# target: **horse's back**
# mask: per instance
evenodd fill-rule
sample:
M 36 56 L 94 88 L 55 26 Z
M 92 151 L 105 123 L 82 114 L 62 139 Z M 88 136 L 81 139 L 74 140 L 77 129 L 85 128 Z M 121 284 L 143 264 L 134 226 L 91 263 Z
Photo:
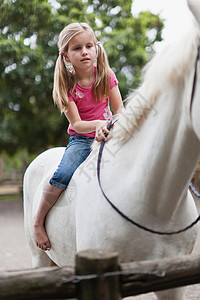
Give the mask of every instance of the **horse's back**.
M 31 162 L 26 171 L 24 177 L 24 181 L 23 186 L 24 184 L 25 202 L 28 194 L 32 197 L 33 197 L 39 185 L 44 178 L 45 177 L 49 177 L 55 170 L 60 161 L 65 149 L 64 147 L 59 147 L 57 148 L 53 148 L 45 151 L 38 156 Z
M 50 169 L 54 168 L 55 170 L 56 164 L 57 166 L 64 152 L 65 148 L 63 147 L 59 147 L 57 148 L 52 148 L 47 150 L 43 152 L 34 159 L 30 164 L 26 170 L 24 177 L 25 182 L 26 184 L 27 177 L 30 177 L 31 175 L 31 180 L 34 184 L 34 180 L 38 181 L 40 180 L 37 176 L 37 175 L 40 175 L 40 178 L 44 173 L 49 172 Z M 34 178 L 32 177 L 33 175 L 34 177 Z M 35 175 L 36 175 L 36 177 L 34 176 Z

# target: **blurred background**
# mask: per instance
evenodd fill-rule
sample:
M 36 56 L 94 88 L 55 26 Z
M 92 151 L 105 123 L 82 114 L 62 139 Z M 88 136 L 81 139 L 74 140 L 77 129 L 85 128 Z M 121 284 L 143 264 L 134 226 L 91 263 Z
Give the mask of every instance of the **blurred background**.
M 54 106 L 52 98 L 53 77 L 55 62 L 58 55 L 57 45 L 59 32 L 68 24 L 72 22 L 88 22 L 94 30 L 98 39 L 104 46 L 108 55 L 110 65 L 116 74 L 119 81 L 119 87 L 124 100 L 130 91 L 139 85 L 141 78 L 141 69 L 151 57 L 162 40 L 162 31 L 164 27 L 164 21 L 159 14 L 154 14 L 149 11 L 144 11 L 145 7 L 144 2 L 128 0 L 75 0 L 71 1 L 39 0 L 0 0 L 0 193 L 21 191 L 24 172 L 30 162 L 40 153 L 46 149 L 57 146 L 65 146 L 68 141 L 67 129 L 68 125 L 66 118 L 60 115 L 58 109 Z M 158 5 L 155 0 L 150 0 L 146 8 L 151 9 L 150 1 L 152 3 L 152 12 Z M 164 17 L 162 9 L 156 9 Z M 194 181 L 200 176 L 196 173 Z M 1 191 L 4 185 L 4 192 Z
M 154 43 L 162 40 L 162 34 L 163 23 L 159 16 L 149 12 L 143 12 L 136 17 L 132 16 L 132 0 L 125 1 L 121 0 L 75 0 L 71 1 L 23 0 L 0 0 L 0 187 L 7 185 L 6 191 L 21 191 L 23 174 L 28 164 L 40 153 L 46 149 L 57 146 L 65 146 L 68 141 L 67 129 L 68 125 L 66 118 L 62 116 L 53 103 L 52 94 L 54 66 L 58 55 L 57 41 L 60 31 L 68 24 L 72 22 L 88 22 L 94 30 L 98 39 L 104 46 L 108 55 L 110 65 L 114 70 L 119 81 L 120 90 L 124 100 L 131 89 L 136 88 L 140 82 L 141 74 L 141 69 L 154 52 Z

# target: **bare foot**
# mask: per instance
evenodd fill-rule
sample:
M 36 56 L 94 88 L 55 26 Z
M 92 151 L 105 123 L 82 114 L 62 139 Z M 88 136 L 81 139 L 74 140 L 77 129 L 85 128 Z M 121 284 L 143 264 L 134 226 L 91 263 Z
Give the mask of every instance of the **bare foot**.
M 34 238 L 37 245 L 37 246 L 43 250 L 48 251 L 51 249 L 51 245 L 49 240 L 47 234 L 43 225 L 38 225 L 34 224 Z

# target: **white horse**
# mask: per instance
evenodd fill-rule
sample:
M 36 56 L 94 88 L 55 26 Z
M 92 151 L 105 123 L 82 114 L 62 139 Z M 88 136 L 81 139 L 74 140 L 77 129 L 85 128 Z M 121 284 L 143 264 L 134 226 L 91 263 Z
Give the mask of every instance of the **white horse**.
M 199 61 L 196 70 L 196 85 L 193 98 L 192 93 L 200 30 L 200 1 L 189 1 L 189 5 L 197 19 L 183 38 L 156 55 L 147 68 L 141 87 L 131 95 L 126 108 L 119 116 L 119 120 L 111 131 L 110 139 L 105 146 L 102 157 L 100 178 L 103 189 L 109 199 L 126 215 L 138 223 L 154 230 L 168 232 L 180 230 L 195 220 L 198 216 L 196 207 L 188 188 L 189 183 L 198 161 L 200 150 L 200 84 Z M 77 251 L 93 248 L 105 248 L 117 251 L 121 262 L 125 262 L 172 257 L 191 253 L 196 239 L 198 228 L 197 224 L 187 231 L 174 235 L 158 235 L 143 230 L 131 224 L 116 212 L 105 199 L 99 186 L 96 173 L 98 146 L 96 146 L 90 155 L 74 174 L 67 189 L 48 214 L 46 221 L 46 228 L 53 247 L 48 253 L 41 250 L 35 245 L 33 237 L 33 219 L 41 198 L 43 188 L 57 166 L 62 156 L 64 148 L 54 148 L 43 153 L 35 159 L 27 169 L 24 180 L 24 206 L 26 234 L 32 253 L 34 267 L 49 266 L 50 259 L 60 266 L 74 263 L 74 256 Z M 158 299 L 168 299 L 179 300 L 183 299 L 183 289 L 175 289 L 156 293 Z

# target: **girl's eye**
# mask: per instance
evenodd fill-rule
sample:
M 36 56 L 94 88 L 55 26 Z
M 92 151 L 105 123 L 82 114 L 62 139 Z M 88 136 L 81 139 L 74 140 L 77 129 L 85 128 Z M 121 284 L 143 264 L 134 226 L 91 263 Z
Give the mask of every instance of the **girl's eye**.
M 78 46 L 73 49 L 76 51 L 77 51 L 81 50 L 81 46 Z M 87 47 L 85 48 L 89 48 L 88 49 L 94 46 L 90 44 L 89 44 L 85 46 Z

